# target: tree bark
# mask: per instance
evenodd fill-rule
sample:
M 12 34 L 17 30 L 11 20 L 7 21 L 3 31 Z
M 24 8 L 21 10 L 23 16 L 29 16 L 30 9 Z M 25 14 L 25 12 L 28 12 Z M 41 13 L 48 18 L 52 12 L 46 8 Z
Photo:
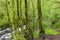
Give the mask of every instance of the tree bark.
M 12 10 L 12 6 L 11 6 L 12 4 L 11 3 L 12 3 L 12 0 L 11 1 L 6 0 L 6 7 L 7 7 L 7 17 L 8 17 L 8 22 L 9 22 L 9 25 L 11 30 L 12 40 L 15 40 L 16 38 L 15 34 L 13 32 L 14 31 L 14 24 L 13 21 L 15 21 L 13 20 L 13 10 Z M 11 14 L 12 14 L 12 15 Z M 10 16 L 11 15 L 11 16 Z
M 41 4 L 41 0 L 37 0 L 38 11 L 38 15 L 39 25 L 40 32 L 40 36 L 42 40 L 46 40 L 44 39 L 45 37 L 44 36 L 45 32 L 44 28 L 43 30 L 42 21 L 42 15 Z
M 25 0 L 25 10 L 26 22 L 26 27 L 25 36 L 26 40 L 33 40 L 33 34 L 30 24 L 30 18 L 28 12 L 28 0 Z
M 35 11 L 34 6 L 34 2 L 33 1 L 35 0 L 30 0 L 32 1 L 32 5 L 33 11 L 32 10 L 33 14 L 33 23 L 35 20 Z

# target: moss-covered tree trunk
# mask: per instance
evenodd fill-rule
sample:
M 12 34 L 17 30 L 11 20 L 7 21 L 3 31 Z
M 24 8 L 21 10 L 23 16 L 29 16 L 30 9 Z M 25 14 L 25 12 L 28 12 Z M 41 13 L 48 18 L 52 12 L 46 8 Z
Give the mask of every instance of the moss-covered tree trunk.
M 18 19 L 20 19 L 19 8 L 19 0 L 16 0 L 17 4 L 17 11 Z
M 35 20 L 35 13 L 34 4 L 34 0 L 30 0 L 32 1 L 32 5 L 33 11 L 32 10 L 33 13 L 33 17 L 32 15 L 33 19 L 33 23 Z
M 40 34 L 40 38 L 41 36 L 42 40 L 46 40 L 44 38 L 45 30 L 43 29 L 42 22 L 42 15 L 41 4 L 41 0 L 37 0 L 38 12 L 38 16 L 39 24 Z
M 20 15 L 19 13 L 20 17 L 19 23 L 21 27 L 21 29 L 22 33 L 24 31 L 23 26 L 22 14 L 22 0 L 20 0 L 20 1 L 19 5 L 20 3 L 19 7 Z M 23 8 L 23 10 L 24 10 L 24 9 Z
M 17 18 L 18 24 L 16 25 L 19 25 L 20 14 L 19 13 L 19 0 L 16 0 L 17 8 L 17 12 L 18 20 Z M 19 30 L 16 30 L 16 35 L 18 38 L 19 34 Z M 18 29 L 18 26 L 17 27 Z
M 30 19 L 28 11 L 28 0 L 25 0 L 25 11 L 26 21 L 26 25 L 25 36 L 26 40 L 33 40 L 33 35 L 32 30 L 30 24 Z
M 11 1 L 7 0 L 6 0 L 6 4 L 7 10 L 7 14 L 9 25 L 11 30 L 12 40 L 16 40 L 16 37 L 14 33 L 15 29 L 14 30 L 15 26 L 13 18 L 14 20 L 14 17 L 13 13 L 14 13 L 13 7 L 14 5 L 12 4 L 12 0 Z M 13 5 L 13 6 L 12 6 L 12 5 Z

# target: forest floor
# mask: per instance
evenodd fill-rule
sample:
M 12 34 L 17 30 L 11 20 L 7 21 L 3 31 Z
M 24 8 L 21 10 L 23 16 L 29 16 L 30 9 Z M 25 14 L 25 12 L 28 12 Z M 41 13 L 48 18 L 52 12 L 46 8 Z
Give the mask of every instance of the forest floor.
M 44 38 L 44 40 L 60 40 L 60 30 L 53 29 L 57 32 L 59 33 L 55 35 L 43 34 Z M 36 40 L 43 40 L 40 38 L 36 38 L 38 39 L 33 39 Z M 37 27 L 36 29 L 38 29 Z
M 48 35 L 50 34 L 46 35 L 48 34 L 43 34 L 43 35 L 45 39 L 44 40 L 60 40 L 60 33 L 59 35 L 60 31 L 60 30 L 53 29 L 55 30 L 57 30 L 55 31 L 59 33 L 56 35 Z M 9 34 L 5 35 L 6 34 L 2 35 L 1 39 L 3 39 L 5 37 L 9 37 L 8 39 L 10 39 L 10 35 L 9 31 L 10 31 L 10 28 L 6 28 L 8 29 L 3 30 L 3 32 L 9 33 Z M 36 40 L 43 40 L 41 38 L 36 38 L 38 39 L 33 39 Z M 36 30 L 38 29 L 38 27 L 35 29 L 33 30 Z
M 44 35 L 44 40 L 60 40 L 60 34 L 54 35 L 48 35 L 44 34 L 43 37 Z M 36 39 L 33 40 L 43 40 L 40 38 Z M 59 33 L 60 33 L 60 31 L 56 31 Z
M 56 35 L 45 35 L 45 39 L 44 40 L 60 40 L 60 34 Z M 34 39 L 37 40 L 43 40 L 41 38 L 37 38 L 39 39 Z

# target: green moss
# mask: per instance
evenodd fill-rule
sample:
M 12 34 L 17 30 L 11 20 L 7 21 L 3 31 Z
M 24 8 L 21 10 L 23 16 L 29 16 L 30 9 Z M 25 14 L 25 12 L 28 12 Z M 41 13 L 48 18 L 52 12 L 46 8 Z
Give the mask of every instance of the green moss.
M 59 33 L 57 32 L 56 31 L 52 29 L 47 27 L 46 29 L 45 27 L 45 34 L 51 35 L 55 35 Z M 39 36 L 39 30 L 36 30 L 34 33 L 34 38 L 38 38 Z
M 39 30 L 37 30 L 33 33 L 34 35 L 33 34 L 34 38 L 38 38 L 39 36 Z
M 50 28 L 46 28 L 45 31 L 46 34 L 55 35 L 59 33 L 54 30 Z

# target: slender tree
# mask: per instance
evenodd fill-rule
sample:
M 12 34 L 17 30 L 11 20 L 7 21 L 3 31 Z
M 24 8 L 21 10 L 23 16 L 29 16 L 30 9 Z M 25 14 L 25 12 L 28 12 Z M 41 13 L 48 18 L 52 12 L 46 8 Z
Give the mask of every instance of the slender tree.
M 40 34 L 40 38 L 41 36 L 42 40 L 46 40 L 44 38 L 45 30 L 43 29 L 42 22 L 42 15 L 41 4 L 41 0 L 37 0 L 38 12 L 38 16 L 39 24 Z
M 24 28 L 23 30 L 23 25 L 22 14 L 22 0 L 20 0 L 20 4 L 19 2 L 20 6 L 19 4 L 20 9 L 19 7 L 20 11 L 19 9 L 20 13 L 20 18 L 19 23 L 22 29 L 23 32 Z
M 16 0 L 17 4 L 17 10 L 18 22 L 19 27 L 17 28 L 21 28 L 20 32 L 18 29 L 19 32 L 17 32 L 18 34 L 19 40 L 20 40 L 19 34 L 20 36 L 21 32 L 24 32 L 23 26 L 22 15 L 22 0 Z
M 17 29 L 19 29 L 17 27 L 16 17 L 15 16 L 16 16 L 16 12 L 15 12 L 15 2 L 16 0 L 13 0 L 11 1 L 12 4 L 11 5 L 12 5 L 12 13 L 13 13 L 13 24 L 14 24 L 14 30 L 16 33 L 14 33 L 15 36 L 15 38 L 13 38 L 13 40 L 18 40 L 18 38 L 17 37 L 19 35 Z M 16 32 L 17 31 L 17 32 Z
M 31 0 L 32 2 L 33 14 L 33 23 L 35 19 L 35 11 L 34 6 L 34 2 L 33 1 L 35 0 Z
M 17 4 L 17 11 L 18 19 L 20 19 L 19 10 L 19 0 L 16 0 Z
M 21 0 L 16 0 L 17 8 L 17 14 L 18 18 L 17 22 L 18 20 L 17 27 L 18 29 L 20 26 L 19 21 L 20 23 L 20 14 L 19 5 L 20 7 L 19 2 Z M 19 37 L 20 33 L 19 35 L 20 31 L 18 30 L 16 30 L 16 36 L 19 38 L 17 40 L 20 40 L 20 37 Z M 18 25 L 19 25 L 19 26 L 18 27 Z
M 25 10 L 26 22 L 26 27 L 25 36 L 26 40 L 33 40 L 33 36 L 32 31 L 30 24 L 30 21 L 28 11 L 28 0 L 25 0 Z
M 10 27 L 11 30 L 12 40 L 16 40 L 16 38 L 13 32 L 14 31 L 14 27 L 13 18 L 13 14 L 12 17 L 9 15 L 14 13 L 13 12 L 13 11 L 11 7 L 12 3 L 10 6 L 10 1 L 6 0 L 6 2 L 7 12 L 8 22 L 10 23 L 8 23 Z

